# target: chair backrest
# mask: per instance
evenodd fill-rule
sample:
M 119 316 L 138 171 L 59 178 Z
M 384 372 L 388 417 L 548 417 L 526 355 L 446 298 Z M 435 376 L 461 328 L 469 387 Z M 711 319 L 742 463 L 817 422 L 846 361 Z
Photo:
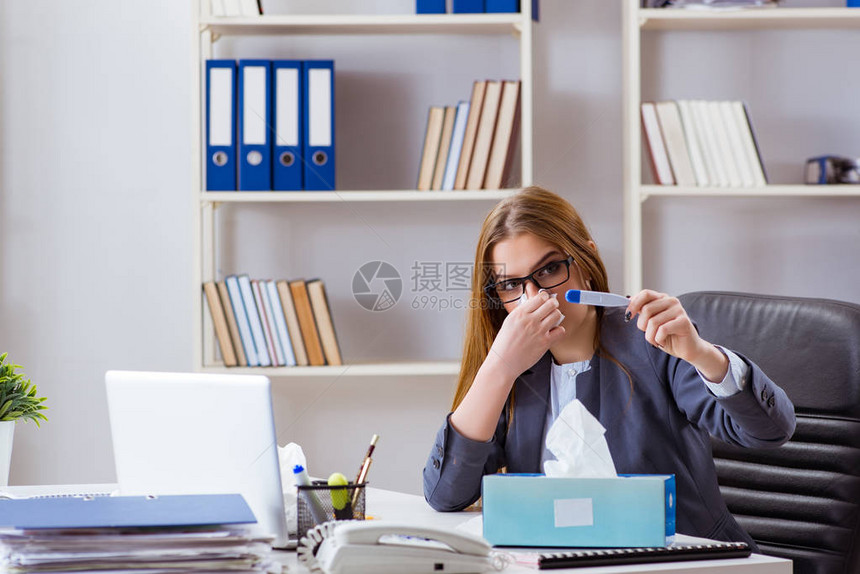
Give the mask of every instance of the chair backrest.
M 765 553 L 794 560 L 794 574 L 849 574 L 860 572 L 860 305 L 829 300 L 718 292 L 695 292 L 678 297 L 705 340 L 736 350 L 758 364 L 794 401 L 798 428 L 790 441 L 778 449 L 766 450 L 736 448 L 714 441 L 712 446 L 721 490 L 731 512 Z

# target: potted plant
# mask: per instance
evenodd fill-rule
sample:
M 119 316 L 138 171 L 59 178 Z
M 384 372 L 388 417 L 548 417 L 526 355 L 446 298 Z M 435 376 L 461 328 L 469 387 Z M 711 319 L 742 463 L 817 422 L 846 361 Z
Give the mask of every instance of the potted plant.
M 23 373 L 16 372 L 21 366 L 7 362 L 7 353 L 3 353 L 0 357 L 0 486 L 5 487 L 8 483 L 9 468 L 11 461 L 12 445 L 15 421 L 20 420 L 30 420 L 40 427 L 40 420 L 48 420 L 41 411 L 47 408 L 43 403 L 46 397 L 37 397 L 37 388 Z

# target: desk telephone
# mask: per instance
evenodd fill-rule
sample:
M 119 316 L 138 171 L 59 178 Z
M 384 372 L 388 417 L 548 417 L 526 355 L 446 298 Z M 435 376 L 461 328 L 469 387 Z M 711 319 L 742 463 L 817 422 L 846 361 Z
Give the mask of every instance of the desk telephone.
M 492 547 L 482 538 L 468 534 L 385 521 L 333 521 L 324 523 L 309 531 L 307 536 L 302 539 L 298 547 L 299 560 L 314 574 L 367 574 L 476 573 L 503 569 L 507 564 L 503 555 L 493 552 Z

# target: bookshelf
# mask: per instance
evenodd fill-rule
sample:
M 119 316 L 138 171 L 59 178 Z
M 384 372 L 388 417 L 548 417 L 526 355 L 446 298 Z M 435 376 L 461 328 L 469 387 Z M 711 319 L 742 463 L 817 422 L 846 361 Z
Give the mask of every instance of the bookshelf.
M 641 134 L 640 105 L 642 101 L 642 55 L 643 36 L 648 32 L 669 33 L 673 31 L 726 30 L 739 31 L 770 30 L 851 29 L 860 28 L 860 10 L 853 8 L 780 8 L 709 12 L 677 9 L 641 9 L 639 0 L 623 0 L 622 47 L 623 81 L 623 116 L 624 258 L 624 291 L 631 294 L 643 288 L 643 248 L 644 232 L 642 223 L 644 203 L 670 197 L 698 198 L 713 197 L 730 199 L 737 198 L 813 198 L 860 197 L 860 185 L 833 185 L 773 184 L 762 187 L 695 187 L 643 184 L 643 140 Z
M 266 375 L 275 376 L 325 377 L 364 376 L 443 376 L 456 375 L 459 371 L 459 361 L 421 361 L 407 362 L 401 362 L 355 363 L 341 366 L 295 367 L 233 367 L 229 368 L 221 366 L 202 368 L 203 372 L 242 374 L 250 374 L 259 373 L 263 368 Z
M 860 27 L 860 15 L 855 8 L 786 8 L 782 8 L 739 11 L 711 12 L 660 9 L 638 9 L 637 19 L 641 30 L 645 31 L 656 30 L 714 30 L 727 29 L 731 30 L 746 29 L 812 29 L 816 28 L 835 29 L 848 29 Z
M 398 201 L 415 202 L 438 201 L 496 201 L 511 195 L 515 190 L 471 190 L 449 191 L 381 190 L 370 191 L 290 192 L 244 192 L 240 194 L 233 192 L 203 192 L 201 200 L 214 203 L 231 202 L 246 202 L 251 203 L 268 202 L 272 203 L 285 202 L 383 202 Z
M 515 14 L 456 14 L 434 15 L 400 14 L 356 15 L 267 15 L 252 17 L 213 17 L 209 9 L 209 0 L 192 0 L 194 40 L 193 44 L 192 105 L 193 124 L 192 177 L 194 250 L 193 307 L 194 369 L 203 372 L 258 373 L 279 377 L 300 376 L 451 376 L 459 371 L 459 360 L 426 361 L 418 359 L 381 362 L 346 356 L 344 366 L 302 367 L 225 367 L 217 358 L 217 344 L 201 286 L 203 282 L 224 279 L 217 276 L 218 240 L 217 211 L 246 205 L 275 204 L 314 204 L 335 206 L 345 203 L 394 203 L 420 206 L 429 203 L 451 204 L 452 210 L 464 202 L 495 202 L 516 192 L 511 189 L 468 191 L 418 191 L 414 189 L 389 189 L 373 190 L 345 189 L 326 192 L 209 192 L 205 190 L 205 61 L 217 56 L 217 42 L 224 37 L 259 40 L 284 38 L 299 39 L 320 36 L 366 37 L 371 36 L 395 36 L 408 39 L 429 35 L 442 35 L 456 43 L 456 37 L 509 37 L 517 43 L 521 86 L 520 100 L 519 169 L 523 186 L 530 185 L 533 177 L 532 56 L 533 23 L 530 2 L 522 2 L 522 12 Z M 246 57 L 266 57 L 265 51 L 255 51 Z M 351 151 L 340 146 L 337 153 L 339 159 Z M 469 99 L 468 91 L 461 98 Z M 415 112 L 425 114 L 426 108 Z

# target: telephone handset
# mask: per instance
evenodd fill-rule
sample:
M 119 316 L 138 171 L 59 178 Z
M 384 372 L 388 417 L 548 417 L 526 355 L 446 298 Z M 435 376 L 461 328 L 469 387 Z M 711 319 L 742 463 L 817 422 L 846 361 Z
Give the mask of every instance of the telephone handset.
M 465 574 L 499 570 L 506 566 L 506 562 L 502 556 L 492 551 L 492 547 L 482 538 L 468 534 L 387 521 L 343 521 L 326 523 L 309 532 L 300 545 L 299 558 L 313 572 L 328 574 L 412 574 L 445 572 Z

